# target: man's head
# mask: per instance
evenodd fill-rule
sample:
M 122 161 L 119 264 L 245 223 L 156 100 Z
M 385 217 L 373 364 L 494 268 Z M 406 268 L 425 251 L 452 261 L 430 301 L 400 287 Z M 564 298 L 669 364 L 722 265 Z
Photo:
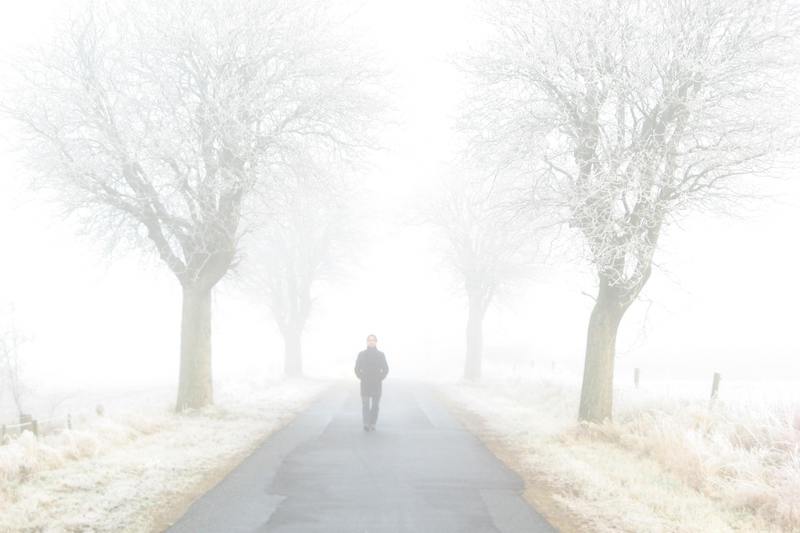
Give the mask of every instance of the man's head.
M 376 347 L 377 341 L 377 337 L 373 334 L 371 334 L 367 336 L 367 346 L 371 348 L 372 348 Z

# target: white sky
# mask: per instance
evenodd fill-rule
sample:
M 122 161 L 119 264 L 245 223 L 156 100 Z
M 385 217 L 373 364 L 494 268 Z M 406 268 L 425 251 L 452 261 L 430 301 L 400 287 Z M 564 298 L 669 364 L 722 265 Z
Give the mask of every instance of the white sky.
M 424 230 L 397 222 L 443 168 L 452 148 L 451 121 L 459 96 L 459 79 L 445 59 L 480 34 L 463 2 L 367 1 L 362 15 L 368 31 L 394 71 L 397 126 L 386 129 L 387 152 L 374 156 L 371 180 L 378 240 L 363 245 L 363 267 L 348 283 L 326 290 L 306 335 L 307 366 L 311 371 L 348 376 L 366 333 L 377 333 L 395 375 L 415 376 L 457 375 L 461 372 L 465 310 L 446 273 L 436 269 L 438 261 Z M 656 259 L 663 269 L 654 272 L 643 297 L 624 318 L 619 341 L 619 368 L 641 367 L 664 376 L 704 378 L 714 372 L 756 379 L 800 379 L 800 340 L 797 335 L 800 261 L 796 232 L 800 225 L 800 184 L 794 175 L 783 182 L 765 182 L 764 188 L 779 200 L 754 206 L 744 220 L 698 213 L 665 233 Z M 75 225 L 57 218 L 55 209 L 24 188 L 26 173 L 0 143 L 0 244 L 5 253 L 0 265 L 0 308 L 15 307 L 18 322 L 33 338 L 28 347 L 28 379 L 33 387 L 56 383 L 66 387 L 103 386 L 126 383 L 175 383 L 177 379 L 180 296 L 178 284 L 156 259 L 130 254 L 109 259 L 101 246 L 77 235 Z M 580 370 L 591 300 L 581 293 L 595 293 L 589 268 L 561 261 L 542 269 L 540 277 L 511 301 L 490 311 L 486 329 L 486 353 L 549 365 L 552 359 Z M 226 280 L 215 295 L 214 324 L 215 370 L 219 376 L 257 372 L 280 373 L 283 347 L 265 309 L 239 295 Z M 47 32 L 42 14 L 58 12 L 59 1 L 4 2 L 0 19 L 0 59 L 8 58 L 14 45 Z

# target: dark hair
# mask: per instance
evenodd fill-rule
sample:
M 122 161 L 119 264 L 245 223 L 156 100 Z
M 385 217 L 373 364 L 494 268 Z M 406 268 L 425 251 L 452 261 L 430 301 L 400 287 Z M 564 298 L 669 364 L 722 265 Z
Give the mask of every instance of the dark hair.
M 369 334 L 366 339 L 367 339 L 368 342 L 370 338 L 374 338 L 377 343 L 377 336 L 373 334 Z

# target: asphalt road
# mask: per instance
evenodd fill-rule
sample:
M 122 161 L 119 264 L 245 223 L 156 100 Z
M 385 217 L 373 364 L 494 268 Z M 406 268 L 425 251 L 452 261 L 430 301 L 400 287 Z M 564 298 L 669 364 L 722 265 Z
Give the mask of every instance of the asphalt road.
M 196 501 L 182 518 L 168 530 L 172 533 L 305 532 L 345 533 L 432 532 L 547 532 L 556 531 L 522 499 L 523 481 L 496 459 L 486 447 L 455 420 L 424 384 L 386 381 L 376 432 L 363 432 L 361 421 L 361 407 L 357 383 L 335 386 L 285 428 L 271 436 L 263 445 L 214 488 Z

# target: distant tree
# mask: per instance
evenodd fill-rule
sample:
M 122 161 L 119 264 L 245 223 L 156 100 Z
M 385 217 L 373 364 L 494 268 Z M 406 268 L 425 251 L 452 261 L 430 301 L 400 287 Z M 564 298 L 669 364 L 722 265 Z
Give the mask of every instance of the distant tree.
M 264 221 L 250 236 L 247 256 L 242 265 L 246 289 L 260 295 L 268 306 L 284 341 L 284 371 L 287 376 L 300 376 L 303 372 L 302 337 L 315 300 L 314 289 L 320 282 L 332 280 L 342 275 L 353 256 L 351 252 L 358 233 L 353 218 L 353 190 L 343 174 L 332 175 L 331 167 L 324 168 L 304 165 L 292 168 L 264 208 Z
M 509 191 L 497 188 L 494 180 L 475 171 L 464 170 L 442 180 L 440 189 L 424 213 L 425 220 L 435 228 L 440 238 L 445 244 L 442 248 L 445 262 L 463 285 L 467 301 L 466 352 L 464 371 L 464 378 L 475 380 L 481 378 L 483 349 L 483 321 L 490 306 L 499 295 L 519 284 L 521 280 L 531 276 L 536 252 L 535 228 L 529 212 L 518 212 L 515 207 L 516 199 Z
M 155 250 L 180 282 L 183 292 L 178 410 L 203 406 L 213 401 L 211 370 L 211 291 L 236 261 L 246 213 L 254 195 L 272 194 L 274 177 L 308 151 L 347 154 L 369 143 L 377 103 L 372 62 L 341 31 L 343 20 L 327 2 L 241 0 L 234 2 L 211 0 L 164 2 L 149 0 L 142 2 L 94 2 L 82 13 L 68 21 L 51 46 L 34 51 L 19 62 L 19 83 L 4 109 L 24 126 L 23 145 L 42 180 L 87 227 L 115 239 L 127 238 L 140 249 Z
M 612 1 L 570 0 L 554 3 L 541 0 L 499 0 L 487 5 L 486 18 L 494 31 L 489 43 L 464 63 L 476 87 L 465 117 L 477 153 L 509 174 L 527 173 L 569 224 L 583 236 L 588 257 L 596 269 L 599 289 L 589 323 L 579 419 L 599 422 L 611 418 L 615 345 L 619 322 L 649 280 L 658 239 L 666 224 L 693 209 L 717 210 L 744 197 L 735 177 L 767 173 L 792 135 L 785 113 L 796 101 L 787 89 L 797 56 L 798 4 L 787 0 L 713 0 L 698 2 L 679 0 Z
M 0 386 L 0 399 L 4 388 L 8 391 L 20 417 L 24 412 L 22 404 L 26 389 L 23 377 L 23 358 L 21 354 L 21 348 L 28 339 L 23 335 L 15 324 L 12 316 L 10 321 L 5 330 L 0 335 Z

